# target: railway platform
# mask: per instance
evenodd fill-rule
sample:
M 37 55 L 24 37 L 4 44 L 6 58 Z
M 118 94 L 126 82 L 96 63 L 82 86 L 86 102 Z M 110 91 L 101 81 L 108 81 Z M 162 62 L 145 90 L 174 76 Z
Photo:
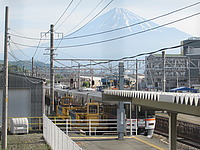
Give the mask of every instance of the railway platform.
M 125 150 L 168 150 L 168 145 L 153 138 L 148 138 L 142 135 L 137 135 L 139 136 L 125 137 L 124 140 L 119 140 L 118 141 L 117 136 L 107 136 L 103 137 L 98 136 L 92 137 L 81 136 L 71 137 L 73 141 L 74 141 L 84 150 Z

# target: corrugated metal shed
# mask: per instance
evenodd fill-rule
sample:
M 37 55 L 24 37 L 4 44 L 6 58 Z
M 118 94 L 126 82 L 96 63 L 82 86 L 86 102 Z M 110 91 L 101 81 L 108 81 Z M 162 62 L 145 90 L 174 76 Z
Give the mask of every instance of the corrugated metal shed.
M 9 103 L 8 104 L 8 116 L 11 117 L 42 117 L 44 110 L 45 94 L 45 90 L 44 86 L 45 80 L 43 79 L 38 78 L 24 75 L 21 74 L 9 73 L 9 84 L 8 89 L 9 87 L 8 99 Z M 2 100 L 3 94 L 2 90 L 3 84 L 3 72 L 0 72 L 0 105 L 2 104 Z M 2 109 L 0 106 L 0 114 L 2 113 Z

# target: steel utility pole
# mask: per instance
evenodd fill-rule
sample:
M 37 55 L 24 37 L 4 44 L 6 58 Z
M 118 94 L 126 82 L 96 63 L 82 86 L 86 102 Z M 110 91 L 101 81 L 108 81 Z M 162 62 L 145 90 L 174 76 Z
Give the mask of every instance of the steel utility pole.
M 34 57 L 32 57 L 32 76 L 34 76 Z
M 5 39 L 4 48 L 4 70 L 3 74 L 4 72 L 3 89 L 3 102 L 2 107 L 3 105 L 2 112 L 2 149 L 7 149 L 7 125 L 8 109 L 8 52 L 7 48 L 8 40 L 8 6 L 6 6 L 5 13 L 5 37 L 4 41 Z
M 80 84 L 80 63 L 78 63 L 78 88 L 79 90 L 81 85 Z
M 136 91 L 138 91 L 138 60 L 136 58 L 136 86 L 135 84 L 136 87 Z
M 55 114 L 54 113 L 54 69 L 53 71 L 54 65 L 54 25 L 51 24 L 50 27 L 50 88 L 51 104 L 51 110 L 50 108 L 51 113 Z
M 162 85 L 162 91 L 165 92 L 166 90 L 166 82 L 165 69 L 165 51 L 162 51 L 163 65 L 163 78 L 162 82 L 163 80 Z
M 125 102 L 121 101 L 118 103 L 117 116 L 117 126 L 118 138 L 119 140 L 123 140 L 124 139 L 125 125 L 125 114 L 124 103 Z M 124 88 L 124 64 L 125 63 L 121 62 L 119 64 L 119 90 L 123 90 Z

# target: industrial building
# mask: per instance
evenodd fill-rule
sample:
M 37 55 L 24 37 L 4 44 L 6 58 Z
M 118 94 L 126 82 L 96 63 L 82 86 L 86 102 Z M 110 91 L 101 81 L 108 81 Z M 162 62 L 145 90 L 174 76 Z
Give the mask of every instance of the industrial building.
M 177 87 L 182 87 L 182 86 L 198 88 L 200 84 L 200 38 L 191 38 L 181 42 L 183 45 L 181 50 L 181 54 L 166 54 L 165 57 L 165 67 L 163 67 L 163 59 L 162 54 L 154 54 L 150 55 L 145 58 L 146 62 L 145 67 L 145 72 L 146 84 L 147 88 L 155 90 L 162 90 L 163 78 L 163 69 L 165 69 L 166 85 L 166 91 L 169 91 L 169 89 Z

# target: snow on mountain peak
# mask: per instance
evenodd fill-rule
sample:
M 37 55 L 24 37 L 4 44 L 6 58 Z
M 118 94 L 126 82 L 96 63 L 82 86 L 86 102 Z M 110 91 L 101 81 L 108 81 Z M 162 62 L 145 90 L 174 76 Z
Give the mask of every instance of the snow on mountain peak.
M 141 22 L 145 21 L 145 19 L 137 15 L 126 9 L 122 8 L 114 8 L 100 16 L 96 19 L 87 25 L 86 30 L 89 30 L 95 32 L 99 32 L 103 31 L 110 30 L 123 27 L 128 26 Z M 144 30 L 157 26 L 155 23 L 151 22 L 146 22 L 141 24 L 140 24 L 126 28 L 124 31 L 132 32 Z

